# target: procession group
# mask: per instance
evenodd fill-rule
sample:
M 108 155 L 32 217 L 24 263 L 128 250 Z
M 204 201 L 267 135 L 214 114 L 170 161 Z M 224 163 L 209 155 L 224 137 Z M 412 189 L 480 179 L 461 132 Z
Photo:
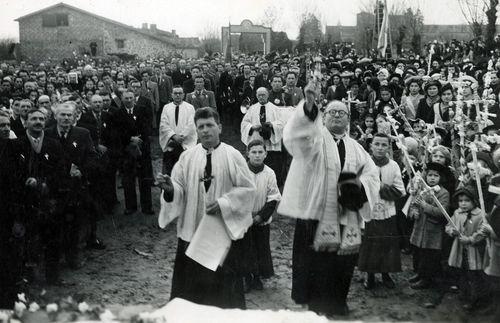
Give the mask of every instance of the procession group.
M 176 218 L 178 243 L 172 280 L 171 298 L 180 297 L 197 303 L 229 308 L 245 308 L 245 292 L 264 289 L 264 281 L 274 275 L 269 225 L 277 215 L 296 218 L 292 260 L 292 300 L 326 316 L 348 314 L 347 297 L 355 267 L 365 273 L 364 288 L 400 288 L 393 276 L 402 271 L 401 254 L 412 254 L 414 275 L 409 279 L 412 289 L 436 288 L 459 293 L 465 310 L 471 311 L 490 302 L 498 296 L 500 271 L 499 204 L 500 185 L 499 94 L 500 60 L 494 56 L 481 60 L 447 55 L 447 46 L 441 52 L 395 59 L 359 58 L 352 49 L 331 53 L 234 56 L 226 62 L 218 55 L 198 60 L 159 58 L 130 62 L 104 61 L 87 57 L 59 63 L 2 63 L 0 97 L 1 190 L 0 307 L 12 307 L 16 294 L 32 282 L 60 283 L 59 272 L 65 264 L 71 271 L 82 267 L 81 248 L 104 249 L 106 244 L 97 235 L 98 220 L 123 208 L 126 216 L 141 211 L 145 216 L 158 214 L 159 227 L 164 228 Z M 162 172 L 154 179 L 150 148 L 156 139 L 163 154 Z M 245 151 L 238 151 L 232 142 L 220 142 L 222 132 L 235 133 L 245 146 Z M 160 188 L 161 210 L 153 210 L 152 189 L 155 185 Z M 124 207 L 118 208 L 117 187 L 124 190 Z

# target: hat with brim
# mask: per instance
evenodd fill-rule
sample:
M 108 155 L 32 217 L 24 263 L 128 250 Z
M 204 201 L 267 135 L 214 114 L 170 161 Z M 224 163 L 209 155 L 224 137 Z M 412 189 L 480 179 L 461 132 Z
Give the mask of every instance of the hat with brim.
M 441 175 L 445 173 L 446 169 L 447 168 L 443 165 L 439 163 L 434 162 L 430 162 L 426 164 L 426 170 L 429 171 L 429 170 L 436 171 Z

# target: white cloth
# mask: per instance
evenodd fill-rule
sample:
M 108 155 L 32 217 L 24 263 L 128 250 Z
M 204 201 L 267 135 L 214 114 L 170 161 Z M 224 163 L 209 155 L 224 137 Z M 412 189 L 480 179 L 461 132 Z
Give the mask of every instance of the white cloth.
M 277 183 L 276 176 L 274 172 L 271 168 L 264 164 L 264 169 L 260 172 L 256 174 L 252 172 L 253 177 L 256 185 L 256 192 L 254 200 L 252 214 L 257 214 L 264 206 L 267 202 L 274 201 L 281 201 L 281 195 Z M 271 224 L 272 218 L 271 216 L 265 224 Z
M 330 322 L 326 317 L 320 316 L 310 311 L 302 312 L 296 312 L 288 310 L 281 310 L 277 311 L 267 310 L 258 310 L 222 309 L 218 307 L 196 304 L 180 298 L 175 298 L 162 308 L 150 313 L 143 313 L 139 314 L 139 318 L 147 322 L 190 323 L 253 323 L 257 322 L 262 323 L 326 323 Z
M 164 201 L 162 192 L 160 199 L 161 207 L 158 221 L 161 228 L 165 227 L 174 219 L 178 217 L 177 226 L 177 236 L 181 239 L 190 242 L 202 218 L 206 213 L 206 204 L 217 201 L 220 207 L 224 224 L 229 237 L 233 240 L 241 239 L 252 223 L 251 209 L 255 194 L 255 185 L 250 171 L 245 160 L 239 151 L 226 144 L 222 143 L 212 152 L 212 172 L 213 178 L 208 192 L 206 192 L 204 184 L 200 179 L 204 177 L 204 171 L 207 158 L 205 149 L 199 144 L 185 151 L 175 165 L 172 172 L 172 180 L 174 187 L 174 199 L 171 203 Z
M 161 115 L 159 129 L 159 137 L 160 145 L 163 151 L 166 151 L 168 142 L 173 135 L 184 135 L 185 139 L 182 144 L 183 148 L 187 149 L 195 146 L 197 142 L 197 135 L 194 120 L 195 109 L 192 105 L 184 101 L 179 106 L 178 122 L 176 126 L 175 121 L 175 104 L 172 102 L 165 105 Z
M 365 220 L 370 220 L 370 211 L 377 199 L 379 192 L 380 182 L 377 168 L 370 156 L 354 139 L 347 137 L 343 139 L 346 151 L 344 169 L 340 170 L 340 162 L 337 145 L 329 131 L 323 126 L 321 113 L 313 123 L 304 115 L 303 101 L 298 105 L 294 114 L 285 127 L 283 136 L 285 146 L 293 158 L 284 188 L 281 202 L 278 208 L 278 213 L 295 218 L 320 220 L 326 217 L 339 215 L 337 182 L 341 171 L 357 173 L 362 169 L 360 181 L 364 188 L 368 201 L 359 211 L 359 215 Z M 344 219 L 340 213 L 340 224 L 346 224 Z
M 266 108 L 266 122 L 270 122 L 274 130 L 269 140 L 264 140 L 267 151 L 281 151 L 281 142 L 284 126 L 278 110 L 280 108 L 269 102 L 265 104 Z M 251 136 L 250 134 L 251 127 L 257 125 L 261 125 L 260 118 L 260 107 L 263 106 L 259 103 L 250 106 L 241 123 L 241 141 L 246 145 L 254 139 L 263 139 L 257 131 L 254 131 Z
M 402 178 L 401 172 L 398 164 L 393 160 L 389 160 L 389 163 L 381 167 L 377 167 L 380 175 L 381 186 L 384 184 L 395 187 L 402 195 L 402 196 L 406 195 L 406 192 Z M 396 215 L 396 209 L 394 201 L 390 201 L 384 200 L 378 195 L 374 206 L 371 213 L 371 219 L 376 220 L 384 220 Z

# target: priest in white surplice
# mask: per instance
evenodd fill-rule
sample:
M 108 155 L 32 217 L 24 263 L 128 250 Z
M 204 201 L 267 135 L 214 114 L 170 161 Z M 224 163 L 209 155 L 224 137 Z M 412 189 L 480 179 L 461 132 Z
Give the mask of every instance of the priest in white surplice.
M 325 109 L 324 113 L 320 112 L 314 102 L 316 94 L 309 85 L 306 89 L 306 101 L 299 104 L 295 113 L 288 121 L 284 131 L 284 143 L 293 159 L 285 185 L 281 202 L 277 212 L 297 219 L 295 230 L 293 250 L 293 270 L 292 299 L 299 304 L 308 305 L 310 310 L 327 315 L 346 315 L 348 311 L 346 300 L 361 240 L 361 226 L 363 217 L 367 218 L 370 214 L 369 210 L 376 200 L 380 183 L 377 169 L 369 154 L 354 140 L 347 135 L 347 130 L 350 120 L 349 111 L 346 105 L 339 101 L 332 101 Z
M 281 150 L 282 152 L 282 134 L 284 125 L 280 118 L 279 107 L 268 101 L 269 93 L 266 88 L 262 87 L 256 90 L 256 95 L 259 102 L 251 106 L 243 118 L 241 124 L 241 141 L 246 145 L 253 140 L 258 139 L 264 141 L 267 152 L 267 157 L 265 163 L 276 173 L 279 186 L 281 182 L 280 177 L 281 173 L 282 161 Z
M 158 175 L 158 182 L 163 190 L 161 197 L 161 208 L 159 216 L 159 225 L 162 229 L 177 217 L 177 225 L 178 245 L 172 281 L 171 298 L 179 297 L 201 304 L 218 306 L 224 308 L 245 308 L 245 302 L 240 264 L 241 256 L 239 241 L 252 224 L 252 211 L 255 189 L 253 177 L 243 156 L 234 148 L 220 141 L 221 126 L 217 112 L 211 108 L 200 108 L 195 113 L 194 120 L 201 143 L 183 152 L 173 169 L 171 178 L 167 175 Z
M 163 173 L 170 175 L 174 165 L 178 160 L 183 151 L 196 145 L 197 139 L 196 128 L 194 124 L 194 116 L 195 110 L 193 106 L 183 100 L 184 95 L 182 86 L 174 86 L 172 93 L 173 102 L 166 104 L 163 109 L 161 116 L 159 128 L 159 138 L 160 146 L 163 152 Z

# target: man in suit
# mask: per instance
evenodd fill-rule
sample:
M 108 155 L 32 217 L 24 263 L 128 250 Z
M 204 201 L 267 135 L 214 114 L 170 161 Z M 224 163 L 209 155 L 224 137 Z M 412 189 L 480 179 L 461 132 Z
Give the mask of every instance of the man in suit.
M 204 83 L 204 88 L 208 90 L 210 89 L 210 82 L 202 76 L 202 75 L 201 70 L 198 66 L 194 66 L 191 70 L 191 78 L 187 80 L 182 84 L 184 92 L 185 93 L 190 93 L 194 91 L 195 89 L 195 79 L 200 76 L 201 76 L 203 77 Z
M 91 99 L 90 108 L 87 112 L 83 113 L 77 125 L 88 130 L 92 139 L 93 144 L 97 152 L 99 176 L 90 178 L 89 192 L 92 197 L 92 211 L 90 215 L 90 236 L 87 245 L 88 248 L 99 249 L 105 249 L 104 244 L 98 239 L 96 234 L 97 228 L 97 219 L 102 216 L 102 212 L 111 213 L 117 197 L 112 194 L 117 190 L 111 186 L 115 184 L 115 178 L 116 172 L 114 168 L 110 170 L 110 159 L 108 147 L 112 146 L 112 127 L 113 129 L 111 113 L 103 111 L 103 101 L 100 95 L 94 95 Z
M 159 109 L 160 105 L 159 98 L 158 84 L 150 80 L 149 71 L 145 70 L 141 72 L 142 81 L 141 84 L 141 89 L 142 95 L 146 97 L 151 101 L 152 105 L 153 112 L 152 127 L 155 128 L 157 127 L 157 114 L 159 113 Z
M 10 117 L 7 111 L 0 111 L 0 166 L 0 205 L 3 205 L 0 209 L 0 262 L 1 266 L 0 273 L 0 308 L 13 308 L 14 304 L 17 299 L 18 288 L 16 284 L 19 280 L 22 268 L 20 265 L 22 258 L 22 252 L 18 252 L 19 246 L 22 246 L 24 241 L 22 236 L 14 234 L 17 212 L 14 212 L 16 203 L 16 199 L 20 194 L 20 182 L 15 175 L 19 170 L 16 163 L 16 155 L 14 145 L 15 141 L 9 139 L 10 133 Z
M 197 136 L 194 121 L 195 108 L 189 103 L 182 100 L 184 95 L 182 87 L 175 86 L 172 93 L 173 101 L 165 106 L 162 113 L 159 129 L 159 140 L 161 148 L 163 152 L 163 173 L 170 175 L 175 164 L 184 150 L 193 147 L 197 142 Z
M 194 91 L 188 94 L 186 98 L 186 101 L 194 106 L 195 110 L 204 107 L 211 107 L 215 109 L 218 107 L 216 107 L 215 94 L 211 91 L 209 91 L 204 88 L 205 79 L 200 74 L 194 79 L 195 85 Z
M 28 99 L 24 99 L 19 102 L 19 115 L 16 119 L 12 120 L 11 121 L 11 127 L 17 137 L 19 137 L 23 135 L 26 131 L 26 125 L 27 115 L 28 111 L 32 109 L 33 107 L 33 103 Z
M 172 101 L 172 97 L 171 96 L 173 88 L 173 83 L 172 78 L 168 75 L 162 69 L 156 68 L 156 75 L 152 77 L 152 81 L 156 82 L 158 84 L 159 102 L 159 109 L 157 115 L 157 119 L 153 120 L 158 124 L 159 124 L 162 113 L 163 107 L 168 103 Z
M 220 115 L 224 122 L 231 119 L 232 113 L 232 106 L 234 106 L 234 99 L 235 99 L 233 95 L 232 88 L 234 82 L 233 78 L 231 74 L 231 69 L 232 67 L 230 63 L 225 63 L 224 70 L 221 74 L 219 80 L 219 89 L 217 95 L 221 103 L 219 107 Z
M 275 75 L 272 77 L 271 90 L 270 92 L 269 90 L 269 96 L 268 100 L 277 106 L 284 106 L 286 105 L 285 100 L 285 94 L 283 88 L 283 81 L 280 75 Z
M 261 62 L 260 67 L 261 73 L 256 76 L 255 83 L 255 87 L 257 88 L 264 87 L 268 89 L 271 89 L 272 76 L 269 69 L 269 63 L 267 62 Z
M 131 214 L 137 211 L 136 178 L 139 183 L 140 201 L 142 213 L 147 214 L 154 214 L 152 207 L 151 185 L 153 184 L 153 175 L 150 151 L 150 142 L 152 115 L 148 99 L 140 96 L 135 97 L 133 91 L 127 90 L 122 95 L 123 107 L 118 110 L 114 115 L 114 123 L 120 134 L 122 157 L 121 165 L 123 174 L 123 184 L 125 199 L 125 214 Z M 133 81 L 132 87 L 141 85 Z
M 82 264 L 79 258 L 79 250 L 78 246 L 83 225 L 89 220 L 87 216 L 92 210 L 90 206 L 90 197 L 88 187 L 89 180 L 97 176 L 97 166 L 98 162 L 97 155 L 90 133 L 87 129 L 75 126 L 76 109 L 74 104 L 70 102 L 66 102 L 58 105 L 55 110 L 56 125 L 46 130 L 45 135 L 58 141 L 62 147 L 63 157 L 62 174 L 59 180 L 63 191 L 61 195 L 61 208 L 63 216 L 63 233 L 64 231 L 63 241 L 66 253 L 66 261 L 71 269 L 78 269 Z
M 186 62 L 184 59 L 180 59 L 178 66 L 178 69 L 176 70 L 172 73 L 172 77 L 173 85 L 183 85 L 185 81 L 191 78 L 191 74 L 186 68 Z
M 20 211 L 17 215 L 17 233 L 13 234 L 19 245 L 25 244 L 24 262 L 28 268 L 33 268 L 45 262 L 45 276 L 48 284 L 56 284 L 59 277 L 59 262 L 62 250 L 61 237 L 63 230 L 63 214 L 60 206 L 64 201 L 62 197 L 63 180 L 64 175 L 62 147 L 58 141 L 48 136 L 44 130 L 46 116 L 41 110 L 31 109 L 27 114 L 26 126 L 28 130 L 17 140 L 15 150 L 16 167 L 18 171 L 19 189 L 17 198 L 21 206 Z

